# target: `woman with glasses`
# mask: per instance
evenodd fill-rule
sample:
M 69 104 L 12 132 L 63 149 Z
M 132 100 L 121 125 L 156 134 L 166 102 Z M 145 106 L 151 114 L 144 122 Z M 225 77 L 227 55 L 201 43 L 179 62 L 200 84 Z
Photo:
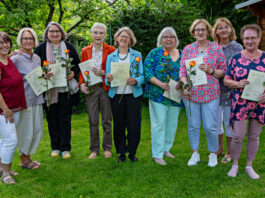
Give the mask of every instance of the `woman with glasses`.
M 220 83 L 221 93 L 217 116 L 217 124 L 219 144 L 219 149 L 217 155 L 223 155 L 223 135 L 224 131 L 223 126 L 223 121 L 224 123 L 225 133 L 227 145 L 226 153 L 221 162 L 223 163 L 227 163 L 231 161 L 231 143 L 233 132 L 231 127 L 229 123 L 230 117 L 231 108 L 232 100 L 232 90 L 223 84 L 223 78 L 220 78 L 219 81 Z M 213 30 L 212 36 L 215 42 L 219 44 L 223 49 L 226 60 L 226 67 L 229 61 L 233 54 L 239 52 L 243 49 L 241 45 L 236 42 L 236 36 L 235 31 L 230 21 L 226 18 L 218 18 L 215 23 Z
M 11 57 L 11 59 L 22 76 L 24 80 L 24 86 L 27 106 L 27 110 L 21 111 L 17 127 L 18 145 L 18 149 L 20 157 L 20 164 L 22 168 L 31 169 L 36 169 L 40 167 L 40 163 L 31 159 L 30 156 L 35 153 L 40 142 L 42 136 L 43 130 L 43 110 L 42 105 L 44 102 L 42 94 L 38 96 L 34 93 L 33 89 L 30 86 L 25 77 L 29 73 L 33 70 L 41 65 L 41 61 L 39 56 L 32 52 L 34 47 L 38 46 L 38 39 L 36 34 L 34 30 L 30 28 L 24 28 L 20 30 L 17 38 L 17 42 L 21 52 L 20 54 L 17 54 Z
M 131 48 L 136 44 L 136 39 L 133 32 L 130 28 L 126 27 L 122 27 L 115 33 L 114 38 L 115 42 L 114 43 L 118 48 L 113 53 L 109 55 L 107 59 L 106 70 L 106 76 L 105 81 L 108 86 L 110 86 L 109 92 L 109 96 L 111 99 L 111 105 L 114 125 L 113 129 L 114 137 L 114 143 L 116 151 L 120 155 L 117 162 L 124 162 L 126 158 L 126 154 L 128 151 L 131 162 L 137 162 L 136 152 L 140 141 L 141 129 L 141 95 L 143 94 L 142 85 L 144 83 L 143 68 L 142 57 L 141 53 Z M 127 79 L 126 86 L 118 86 L 112 87 L 111 84 L 114 78 L 112 74 L 111 65 L 112 62 L 125 63 L 129 64 L 129 69 L 130 77 Z M 127 136 L 125 131 L 127 128 Z
M 175 158 L 169 151 L 173 145 L 178 123 L 178 117 L 182 104 L 163 96 L 164 92 L 170 90 L 169 80 L 172 79 L 178 82 L 179 78 L 179 69 L 181 53 L 181 50 L 177 49 L 179 42 L 176 32 L 172 27 L 165 27 L 160 33 L 157 39 L 157 47 L 150 52 L 145 60 L 144 67 L 144 72 L 146 83 L 144 96 L 149 98 L 149 105 L 152 139 L 152 156 L 158 165 L 167 165 L 163 158 L 165 156 L 171 158 Z
M 251 70 L 265 73 L 265 52 L 258 49 L 261 39 L 262 31 L 260 27 L 254 23 L 250 25 L 246 25 L 241 28 L 240 36 L 243 41 L 245 49 L 239 53 L 234 54 L 229 63 L 227 71 L 224 80 L 225 85 L 233 89 L 232 109 L 231 112 L 230 122 L 233 128 L 233 134 L 231 146 L 231 156 L 233 160 L 233 165 L 227 176 L 236 177 L 238 172 L 238 162 L 242 149 L 242 145 L 246 132 L 247 127 L 248 129 L 247 154 L 246 172 L 251 179 L 258 179 L 259 175 L 253 170 L 252 165 L 256 155 L 259 145 L 259 136 L 262 130 L 262 126 L 265 125 L 265 92 L 262 93 L 257 102 L 242 98 L 242 94 L 246 85 L 249 84 L 247 79 Z
M 16 125 L 18 121 L 20 111 L 27 109 L 26 104 L 24 88 L 23 83 L 23 79 L 8 55 L 12 47 L 12 42 L 8 34 L 0 31 L 0 129 L 1 127 L 0 134 L 1 138 L 0 143 L 0 174 L 2 177 L 2 182 L 8 184 L 12 184 L 16 183 L 12 176 L 18 174 L 11 171 L 11 167 L 17 143 Z
M 76 82 L 78 75 L 80 72 L 79 66 L 80 60 L 75 48 L 72 44 L 66 41 L 66 35 L 63 29 L 59 23 L 54 22 L 50 22 L 46 28 L 43 37 L 44 42 L 39 45 L 33 52 L 40 56 L 42 65 L 43 65 L 43 61 L 47 60 L 50 64 L 54 64 L 56 61 L 61 59 L 60 57 L 64 58 L 68 57 L 73 59 L 71 63 L 73 66 L 70 73 L 66 77 L 69 87 L 55 88 L 51 89 L 46 92 L 45 97 L 48 107 L 45 108 L 46 112 L 46 117 L 48 124 L 48 128 L 51 141 L 51 146 L 52 150 L 51 155 L 53 157 L 58 157 L 61 153 L 63 159 L 67 159 L 71 157 L 70 153 L 71 147 L 71 123 L 72 107 L 79 105 L 79 92 L 74 91 L 72 94 L 70 89 L 78 91 L 78 83 Z M 69 57 L 67 54 L 69 51 Z M 73 84 L 73 87 L 69 86 Z
M 195 42 L 190 44 L 185 47 L 181 58 L 180 73 L 180 79 L 184 85 L 183 87 L 184 91 L 183 100 L 186 110 L 186 114 L 188 121 L 188 133 L 191 147 L 193 154 L 188 162 L 188 166 L 196 165 L 200 161 L 199 148 L 199 144 L 201 120 L 202 119 L 204 131 L 205 131 L 208 145 L 208 149 L 210 153 L 209 158 L 208 166 L 215 167 L 217 164 L 218 139 L 217 122 L 217 114 L 219 102 L 220 92 L 219 78 L 223 77 L 226 69 L 225 66 L 225 57 L 221 46 L 206 39 L 212 34 L 212 27 L 205 19 L 197 19 L 192 24 L 190 30 L 191 35 L 193 35 L 196 40 Z M 191 58 L 203 57 L 203 63 L 199 65 L 199 69 L 205 73 L 207 81 L 207 83 L 195 86 L 191 86 L 191 82 L 189 82 L 190 72 L 187 72 L 186 63 L 188 63 Z

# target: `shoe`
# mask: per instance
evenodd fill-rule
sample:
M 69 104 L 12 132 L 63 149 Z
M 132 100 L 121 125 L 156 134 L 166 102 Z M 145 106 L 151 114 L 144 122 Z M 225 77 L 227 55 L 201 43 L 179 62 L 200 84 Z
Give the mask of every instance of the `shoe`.
M 249 167 L 246 167 L 245 171 L 249 176 L 251 179 L 259 179 L 259 175 L 254 171 L 252 167 L 248 166 Z
M 164 155 L 170 158 L 174 158 L 176 157 L 169 152 L 164 152 Z
M 110 151 L 106 150 L 105 152 L 104 150 L 104 157 L 106 158 L 110 158 L 112 155 Z
M 59 157 L 60 153 L 60 150 L 52 150 L 51 155 L 51 157 L 56 158 L 54 157 Z
M 213 153 L 210 153 L 209 158 L 208 166 L 211 167 L 215 167 L 218 163 L 217 159 L 217 155 Z
M 88 159 L 92 159 L 97 158 L 95 157 L 99 154 L 95 152 L 92 152 L 88 158 Z
M 229 172 L 226 174 L 231 177 L 236 177 L 238 173 L 238 166 L 237 165 L 233 165 Z
M 138 158 L 133 154 L 129 154 L 129 159 L 130 157 L 131 162 L 137 162 L 138 160 Z
M 71 158 L 71 155 L 69 151 L 63 151 L 61 154 L 63 159 L 67 159 Z
M 198 152 L 193 152 L 193 153 L 189 161 L 188 162 L 188 166 L 192 166 L 197 165 L 197 164 L 200 160 L 200 156 Z
M 232 161 L 232 158 L 228 155 L 224 155 L 226 156 L 222 158 L 221 162 L 224 163 L 228 163 Z
M 118 157 L 118 162 L 121 163 L 121 162 L 125 162 L 126 158 L 125 154 L 120 154 L 119 159 Z
M 155 162 L 160 165 L 164 166 L 168 164 L 162 159 L 164 158 L 154 158 Z

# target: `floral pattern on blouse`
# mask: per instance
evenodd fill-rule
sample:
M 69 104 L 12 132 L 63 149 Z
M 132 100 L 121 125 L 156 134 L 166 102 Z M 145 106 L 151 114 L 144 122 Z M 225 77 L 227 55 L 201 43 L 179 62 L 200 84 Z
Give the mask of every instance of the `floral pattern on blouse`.
M 226 86 L 224 86 L 223 79 L 222 77 L 221 79 L 219 79 L 221 91 L 220 101 L 220 105 L 227 106 L 231 106 L 232 104 L 232 89 Z M 229 45 L 222 47 L 226 59 L 226 63 L 227 67 L 230 59 L 231 59 L 232 55 L 239 52 L 243 50 L 243 49 L 242 45 L 241 45 L 235 41 L 231 41 Z
M 241 96 L 243 91 L 242 87 L 237 89 L 233 89 L 232 107 L 231 111 L 230 120 L 230 124 L 232 124 L 232 121 L 242 121 L 247 119 L 248 117 L 257 120 L 264 125 L 265 123 L 265 103 L 259 103 L 245 99 L 241 98 Z M 265 52 L 262 52 L 262 56 L 258 59 L 251 61 L 243 56 L 242 53 L 236 53 L 231 59 L 229 63 L 225 78 L 231 79 L 237 81 L 239 81 L 243 79 L 247 79 L 250 69 L 262 72 L 265 72 Z
M 163 96 L 164 92 L 164 90 L 157 86 L 151 83 L 150 80 L 152 77 L 156 77 L 159 80 L 165 83 L 168 83 L 167 76 L 169 74 L 172 80 L 178 81 L 179 79 L 179 69 L 181 53 L 182 53 L 180 49 L 179 51 L 180 55 L 179 59 L 174 62 L 173 61 L 170 56 L 168 56 L 169 64 L 171 64 L 171 68 L 170 69 L 164 64 L 168 63 L 166 61 L 166 56 L 163 55 L 164 51 L 162 47 L 152 49 L 145 60 L 144 65 L 144 74 L 146 83 L 144 97 L 146 97 L 156 102 L 169 106 L 179 106 L 183 107 L 183 103 L 178 103 Z
M 190 97 L 183 95 L 183 99 L 190 100 L 195 103 L 207 103 L 219 97 L 220 95 L 220 90 L 219 79 L 214 77 L 213 76 L 206 73 L 208 83 L 204 85 L 194 86 L 191 89 L 191 95 Z M 225 57 L 222 48 L 218 44 L 208 41 L 208 46 L 207 51 L 203 59 L 204 63 L 208 64 L 208 65 L 216 70 L 221 70 L 225 73 L 226 72 Z M 183 51 L 181 59 L 180 68 L 180 78 L 188 76 L 187 75 L 187 73 L 185 64 L 185 60 L 187 60 L 193 58 L 199 57 L 200 53 L 198 51 L 198 44 L 199 43 L 195 42 L 191 44 L 186 46 Z

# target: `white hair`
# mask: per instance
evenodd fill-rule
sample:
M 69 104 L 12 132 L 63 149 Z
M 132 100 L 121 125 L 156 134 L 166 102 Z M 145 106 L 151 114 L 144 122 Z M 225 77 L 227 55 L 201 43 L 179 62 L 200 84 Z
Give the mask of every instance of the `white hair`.
M 104 33 L 106 33 L 106 29 L 107 29 L 105 24 L 101 23 L 96 23 L 98 22 L 94 23 L 95 24 L 92 26 L 90 31 L 92 32 L 94 30 L 92 29 L 99 28 L 104 30 Z
M 18 35 L 17 38 L 17 43 L 19 47 L 21 46 L 21 42 L 22 36 L 25 31 L 27 31 L 31 33 L 34 39 L 34 47 L 37 47 L 39 45 L 38 38 L 34 30 L 31 28 L 25 27 L 27 28 L 24 28 L 20 30 Z
M 176 43 L 175 47 L 177 48 L 179 44 L 179 41 L 177 35 L 175 31 L 172 27 L 165 27 L 160 33 L 157 39 L 157 47 L 161 47 L 162 45 L 162 38 L 166 32 L 167 33 L 168 33 L 176 38 Z

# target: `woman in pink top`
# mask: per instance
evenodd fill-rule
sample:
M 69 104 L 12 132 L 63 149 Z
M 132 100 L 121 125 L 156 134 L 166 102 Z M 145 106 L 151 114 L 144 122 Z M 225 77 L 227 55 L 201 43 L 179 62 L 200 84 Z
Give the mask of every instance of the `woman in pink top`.
M 17 123 L 19 116 L 19 111 L 26 109 L 26 102 L 24 92 L 23 78 L 22 77 L 8 56 L 8 52 L 9 53 L 12 46 L 12 42 L 9 36 L 5 32 L 0 32 L 0 129 L 1 127 L 0 133 L 1 137 L 0 144 L 0 173 L 2 176 L 2 183 L 12 184 L 16 183 L 12 176 L 11 167 L 15 150 L 16 149 L 17 141 L 16 127 L 15 124 Z
M 184 92 L 183 101 L 186 108 L 186 113 L 188 121 L 188 132 L 190 143 L 193 153 L 188 163 L 188 166 L 196 165 L 200 160 L 199 151 L 198 153 L 199 144 L 201 117 L 203 122 L 203 127 L 206 133 L 208 148 L 210 153 L 208 166 L 213 167 L 217 165 L 217 157 L 216 153 L 218 150 L 218 136 L 216 114 L 219 102 L 220 92 L 219 78 L 223 77 L 225 72 L 225 57 L 222 48 L 217 44 L 207 40 L 208 36 L 211 35 L 212 29 L 210 24 L 205 19 L 197 19 L 191 25 L 190 32 L 196 40 L 196 42 L 186 46 L 183 51 L 180 67 L 180 79 L 183 83 Z M 185 61 L 197 57 L 203 57 L 203 64 L 199 64 L 199 69 L 206 73 L 207 84 L 200 85 L 189 88 Z

